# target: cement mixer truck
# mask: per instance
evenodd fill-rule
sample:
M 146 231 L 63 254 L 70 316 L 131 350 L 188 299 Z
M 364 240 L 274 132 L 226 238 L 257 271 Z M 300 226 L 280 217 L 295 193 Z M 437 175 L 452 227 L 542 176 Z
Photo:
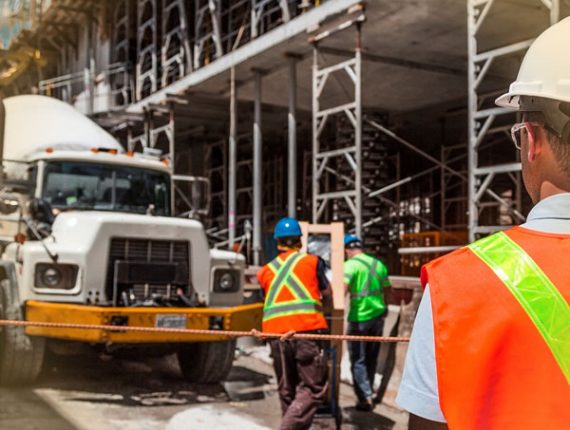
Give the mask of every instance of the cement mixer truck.
M 126 350 L 169 354 L 176 353 L 183 376 L 193 382 L 211 383 L 222 380 L 231 369 L 236 342 L 222 336 L 128 331 L 129 327 L 186 328 L 220 330 L 247 330 L 260 326 L 261 308 L 259 304 L 243 305 L 244 257 L 233 252 L 210 249 L 202 222 L 174 214 L 172 170 L 168 162 L 152 154 L 126 152 L 112 136 L 72 107 L 58 100 L 42 96 L 26 95 L 0 100 L 0 153 L 2 160 L 0 191 L 0 319 L 38 322 L 122 326 L 121 330 L 5 326 L 0 328 L 0 384 L 21 384 L 33 381 L 41 371 L 45 351 L 76 350 L 79 344 L 111 355 Z

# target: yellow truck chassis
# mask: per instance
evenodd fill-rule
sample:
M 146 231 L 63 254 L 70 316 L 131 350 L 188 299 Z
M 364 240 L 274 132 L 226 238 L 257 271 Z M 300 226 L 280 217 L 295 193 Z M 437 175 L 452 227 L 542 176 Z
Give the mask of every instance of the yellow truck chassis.
M 167 321 L 171 318 L 184 325 L 174 328 L 199 329 L 212 329 L 215 325 L 216 329 L 246 331 L 253 328 L 260 329 L 262 316 L 262 304 L 253 304 L 223 308 L 117 307 L 103 307 L 32 301 L 27 301 L 25 308 L 26 320 L 32 322 L 102 325 L 118 325 L 128 327 L 143 327 L 156 328 L 158 321 Z M 27 335 L 92 343 L 142 344 L 200 342 L 227 340 L 227 336 L 205 335 L 167 332 L 161 333 L 126 331 L 112 331 L 100 329 L 37 327 L 30 326 L 25 328 Z

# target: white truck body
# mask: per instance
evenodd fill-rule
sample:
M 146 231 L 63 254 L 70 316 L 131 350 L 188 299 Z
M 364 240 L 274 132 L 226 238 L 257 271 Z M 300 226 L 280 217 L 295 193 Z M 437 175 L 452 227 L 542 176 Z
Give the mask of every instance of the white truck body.
M 114 137 L 83 115 L 70 105 L 52 98 L 34 95 L 23 95 L 8 98 L 3 100 L 5 110 L 3 143 L 2 148 L 2 158 L 6 160 L 16 160 L 27 161 L 50 148 L 57 150 L 88 151 L 92 148 L 114 149 L 123 154 L 124 149 Z M 17 179 L 25 175 L 25 170 L 22 165 L 7 163 L 4 170 L 9 177 Z
M 260 326 L 261 305 L 243 305 L 244 256 L 233 252 L 209 249 L 203 225 L 197 220 L 173 217 L 172 174 L 168 161 L 140 154 L 127 153 L 111 135 L 70 106 L 53 98 L 28 95 L 0 100 L 0 152 L 3 167 L 0 191 L 0 318 L 45 322 L 105 324 L 135 326 L 243 330 Z M 0 329 L 0 384 L 33 380 L 39 371 L 45 339 L 103 345 L 171 345 L 178 353 L 181 370 L 189 380 L 212 383 L 224 377 L 231 367 L 235 343 L 222 336 L 214 337 L 107 331 L 103 329 L 81 331 L 39 327 L 13 328 Z
M 77 283 L 73 288 L 63 290 L 34 287 L 34 269 L 39 262 L 48 264 L 51 260 L 40 242 L 31 238 L 22 244 L 6 242 L 11 237 L 2 231 L 5 226 L 13 233 L 15 223 L 3 221 L 0 227 L 0 236 L 4 239 L 5 251 L 2 259 L 19 263 L 22 270 L 18 270 L 19 283 L 29 287 L 20 289 L 20 300 L 54 300 L 69 303 L 116 305 L 104 287 L 112 238 L 138 239 L 152 241 L 173 241 L 186 240 L 191 246 L 189 266 L 190 282 L 201 305 L 214 306 L 233 306 L 242 304 L 243 296 L 241 286 L 231 292 L 214 292 L 214 270 L 238 270 L 240 285 L 243 277 L 244 259 L 242 255 L 225 251 L 209 249 L 203 225 L 196 220 L 128 213 L 118 210 L 98 210 L 96 204 L 92 210 L 78 210 L 62 211 L 55 219 L 50 236 L 44 241 L 49 250 L 58 256 L 58 263 L 78 265 Z M 2 156 L 5 161 L 6 179 L 25 179 L 32 167 L 37 169 L 34 196 L 20 196 L 21 205 L 25 206 L 27 197 L 45 198 L 46 166 L 55 162 L 72 162 L 111 166 L 116 168 L 129 167 L 172 175 L 169 165 L 157 159 L 138 155 L 126 155 L 124 149 L 111 135 L 70 106 L 58 100 L 42 96 L 26 95 L 5 99 L 5 128 Z M 11 216 L 16 222 L 19 213 Z

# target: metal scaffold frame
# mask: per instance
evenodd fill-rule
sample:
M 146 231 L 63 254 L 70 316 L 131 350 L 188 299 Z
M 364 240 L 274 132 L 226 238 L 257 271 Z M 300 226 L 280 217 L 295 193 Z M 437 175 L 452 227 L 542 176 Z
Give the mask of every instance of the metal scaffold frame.
M 161 86 L 165 87 L 172 82 L 182 77 L 192 70 L 191 52 L 188 34 L 188 29 L 187 14 L 184 0 L 164 0 L 162 20 L 162 46 L 161 51 L 162 71 Z
M 482 167 L 479 163 L 479 154 L 483 143 L 491 134 L 506 130 L 492 126 L 498 116 L 513 114 L 511 110 L 498 107 L 484 107 L 485 103 L 500 93 L 482 94 L 480 89 L 491 67 L 496 60 L 504 56 L 520 53 L 529 47 L 533 39 L 522 41 L 483 52 L 478 52 L 478 38 L 481 32 L 481 28 L 494 4 L 501 0 L 467 0 L 468 34 L 468 148 L 468 218 L 469 240 L 473 241 L 480 235 L 489 234 L 509 227 L 505 225 L 483 226 L 479 224 L 480 211 L 490 203 L 484 203 L 480 200 L 484 194 L 488 195 L 510 213 L 511 217 L 518 221 L 523 221 L 525 217 L 521 214 L 520 193 L 520 163 L 512 163 Z M 507 174 L 513 181 L 517 190 L 514 202 L 506 200 L 491 189 L 491 184 L 497 175 Z M 550 11 L 550 25 L 555 24 L 559 20 L 560 10 L 559 0 L 536 0 L 537 4 L 545 5 Z
M 265 29 L 260 28 L 262 24 L 262 20 L 263 16 L 272 12 L 277 9 L 280 9 L 281 15 L 281 19 L 283 23 L 289 22 L 291 18 L 288 2 L 288 0 L 252 0 L 251 21 L 251 37 L 253 38 L 257 37 L 261 33 L 263 33 Z
M 227 143 L 224 139 L 207 144 L 205 157 L 206 163 L 205 175 L 211 183 L 210 192 L 210 216 L 209 222 L 219 228 L 227 225 L 227 204 L 228 198 L 227 194 L 229 177 L 228 172 L 228 164 Z
M 222 6 L 220 0 L 195 0 L 195 7 L 194 42 L 194 68 L 197 69 L 211 61 L 222 56 L 223 52 L 221 37 L 221 32 L 220 15 Z M 213 43 L 213 58 L 209 58 L 210 50 L 206 50 L 206 43 Z
M 113 12 L 113 22 L 111 52 L 111 60 L 117 68 L 116 73 L 110 74 L 111 92 L 111 101 L 110 106 L 113 108 L 120 108 L 125 106 L 132 102 L 132 87 L 131 80 L 128 68 L 130 44 L 131 14 L 131 0 L 119 0 Z
M 330 202 L 337 200 L 345 201 L 354 217 L 356 234 L 361 236 L 362 224 L 362 97 L 361 89 L 362 81 L 361 26 L 366 17 L 359 7 L 357 16 L 353 16 L 331 29 L 322 31 L 312 37 L 313 47 L 312 100 L 312 133 L 313 145 L 312 168 L 313 176 L 312 199 L 312 221 L 315 225 L 321 222 L 325 210 Z M 319 58 L 318 43 L 332 34 L 352 26 L 356 26 L 356 44 L 354 58 L 323 68 L 319 68 Z M 321 137 L 328 119 L 332 116 L 343 113 L 346 115 L 354 128 L 354 145 L 337 149 L 322 151 L 321 146 Z M 332 75 L 339 72 L 347 74 L 350 80 L 354 85 L 354 101 L 340 105 L 322 109 L 320 100 L 327 82 Z M 328 192 L 322 190 L 321 180 L 326 171 L 331 170 L 329 163 L 330 159 L 343 157 L 350 166 L 353 173 L 350 184 L 353 188 L 340 191 Z
M 158 88 L 158 84 L 157 80 L 158 72 L 157 44 L 158 36 L 157 0 L 138 0 L 137 17 L 137 54 L 136 77 L 136 96 L 137 100 L 141 100 L 147 95 L 156 92 Z M 150 7 L 150 14 L 147 13 Z
M 466 161 L 467 155 L 465 152 L 466 143 L 460 144 L 441 146 L 440 189 L 441 194 L 440 205 L 440 223 L 442 230 L 451 231 L 464 230 L 466 226 L 467 202 L 467 184 L 462 178 L 449 172 L 444 166 L 452 167 L 462 175 L 466 175 Z M 448 222 L 449 218 L 455 221 L 451 224 Z
M 186 207 L 190 209 L 187 213 L 204 216 L 208 214 L 202 209 L 196 211 L 193 202 L 193 195 L 187 195 L 181 187 L 185 184 L 191 187 L 195 184 L 205 183 L 209 192 L 210 184 L 210 178 L 196 177 L 178 173 L 175 140 L 176 125 L 175 120 L 175 104 L 183 102 L 179 99 L 172 99 L 165 105 L 154 105 L 145 111 L 141 120 L 144 132 L 134 136 L 132 124 L 127 124 L 127 148 L 129 151 L 144 150 L 144 148 L 160 149 L 162 159 L 170 163 L 173 174 L 171 184 L 171 201 L 176 203 L 178 201 L 182 203 Z

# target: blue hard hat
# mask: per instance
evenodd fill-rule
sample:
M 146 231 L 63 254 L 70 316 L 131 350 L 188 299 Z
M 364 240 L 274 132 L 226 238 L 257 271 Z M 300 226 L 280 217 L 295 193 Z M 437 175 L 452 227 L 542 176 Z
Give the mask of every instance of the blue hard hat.
M 356 242 L 360 243 L 362 242 L 360 238 L 356 235 L 352 234 L 346 234 L 344 237 L 344 245 L 345 247 L 350 244 Z
M 275 239 L 287 237 L 302 236 L 301 228 L 299 222 L 293 218 L 286 217 L 279 220 L 275 226 L 274 235 Z

